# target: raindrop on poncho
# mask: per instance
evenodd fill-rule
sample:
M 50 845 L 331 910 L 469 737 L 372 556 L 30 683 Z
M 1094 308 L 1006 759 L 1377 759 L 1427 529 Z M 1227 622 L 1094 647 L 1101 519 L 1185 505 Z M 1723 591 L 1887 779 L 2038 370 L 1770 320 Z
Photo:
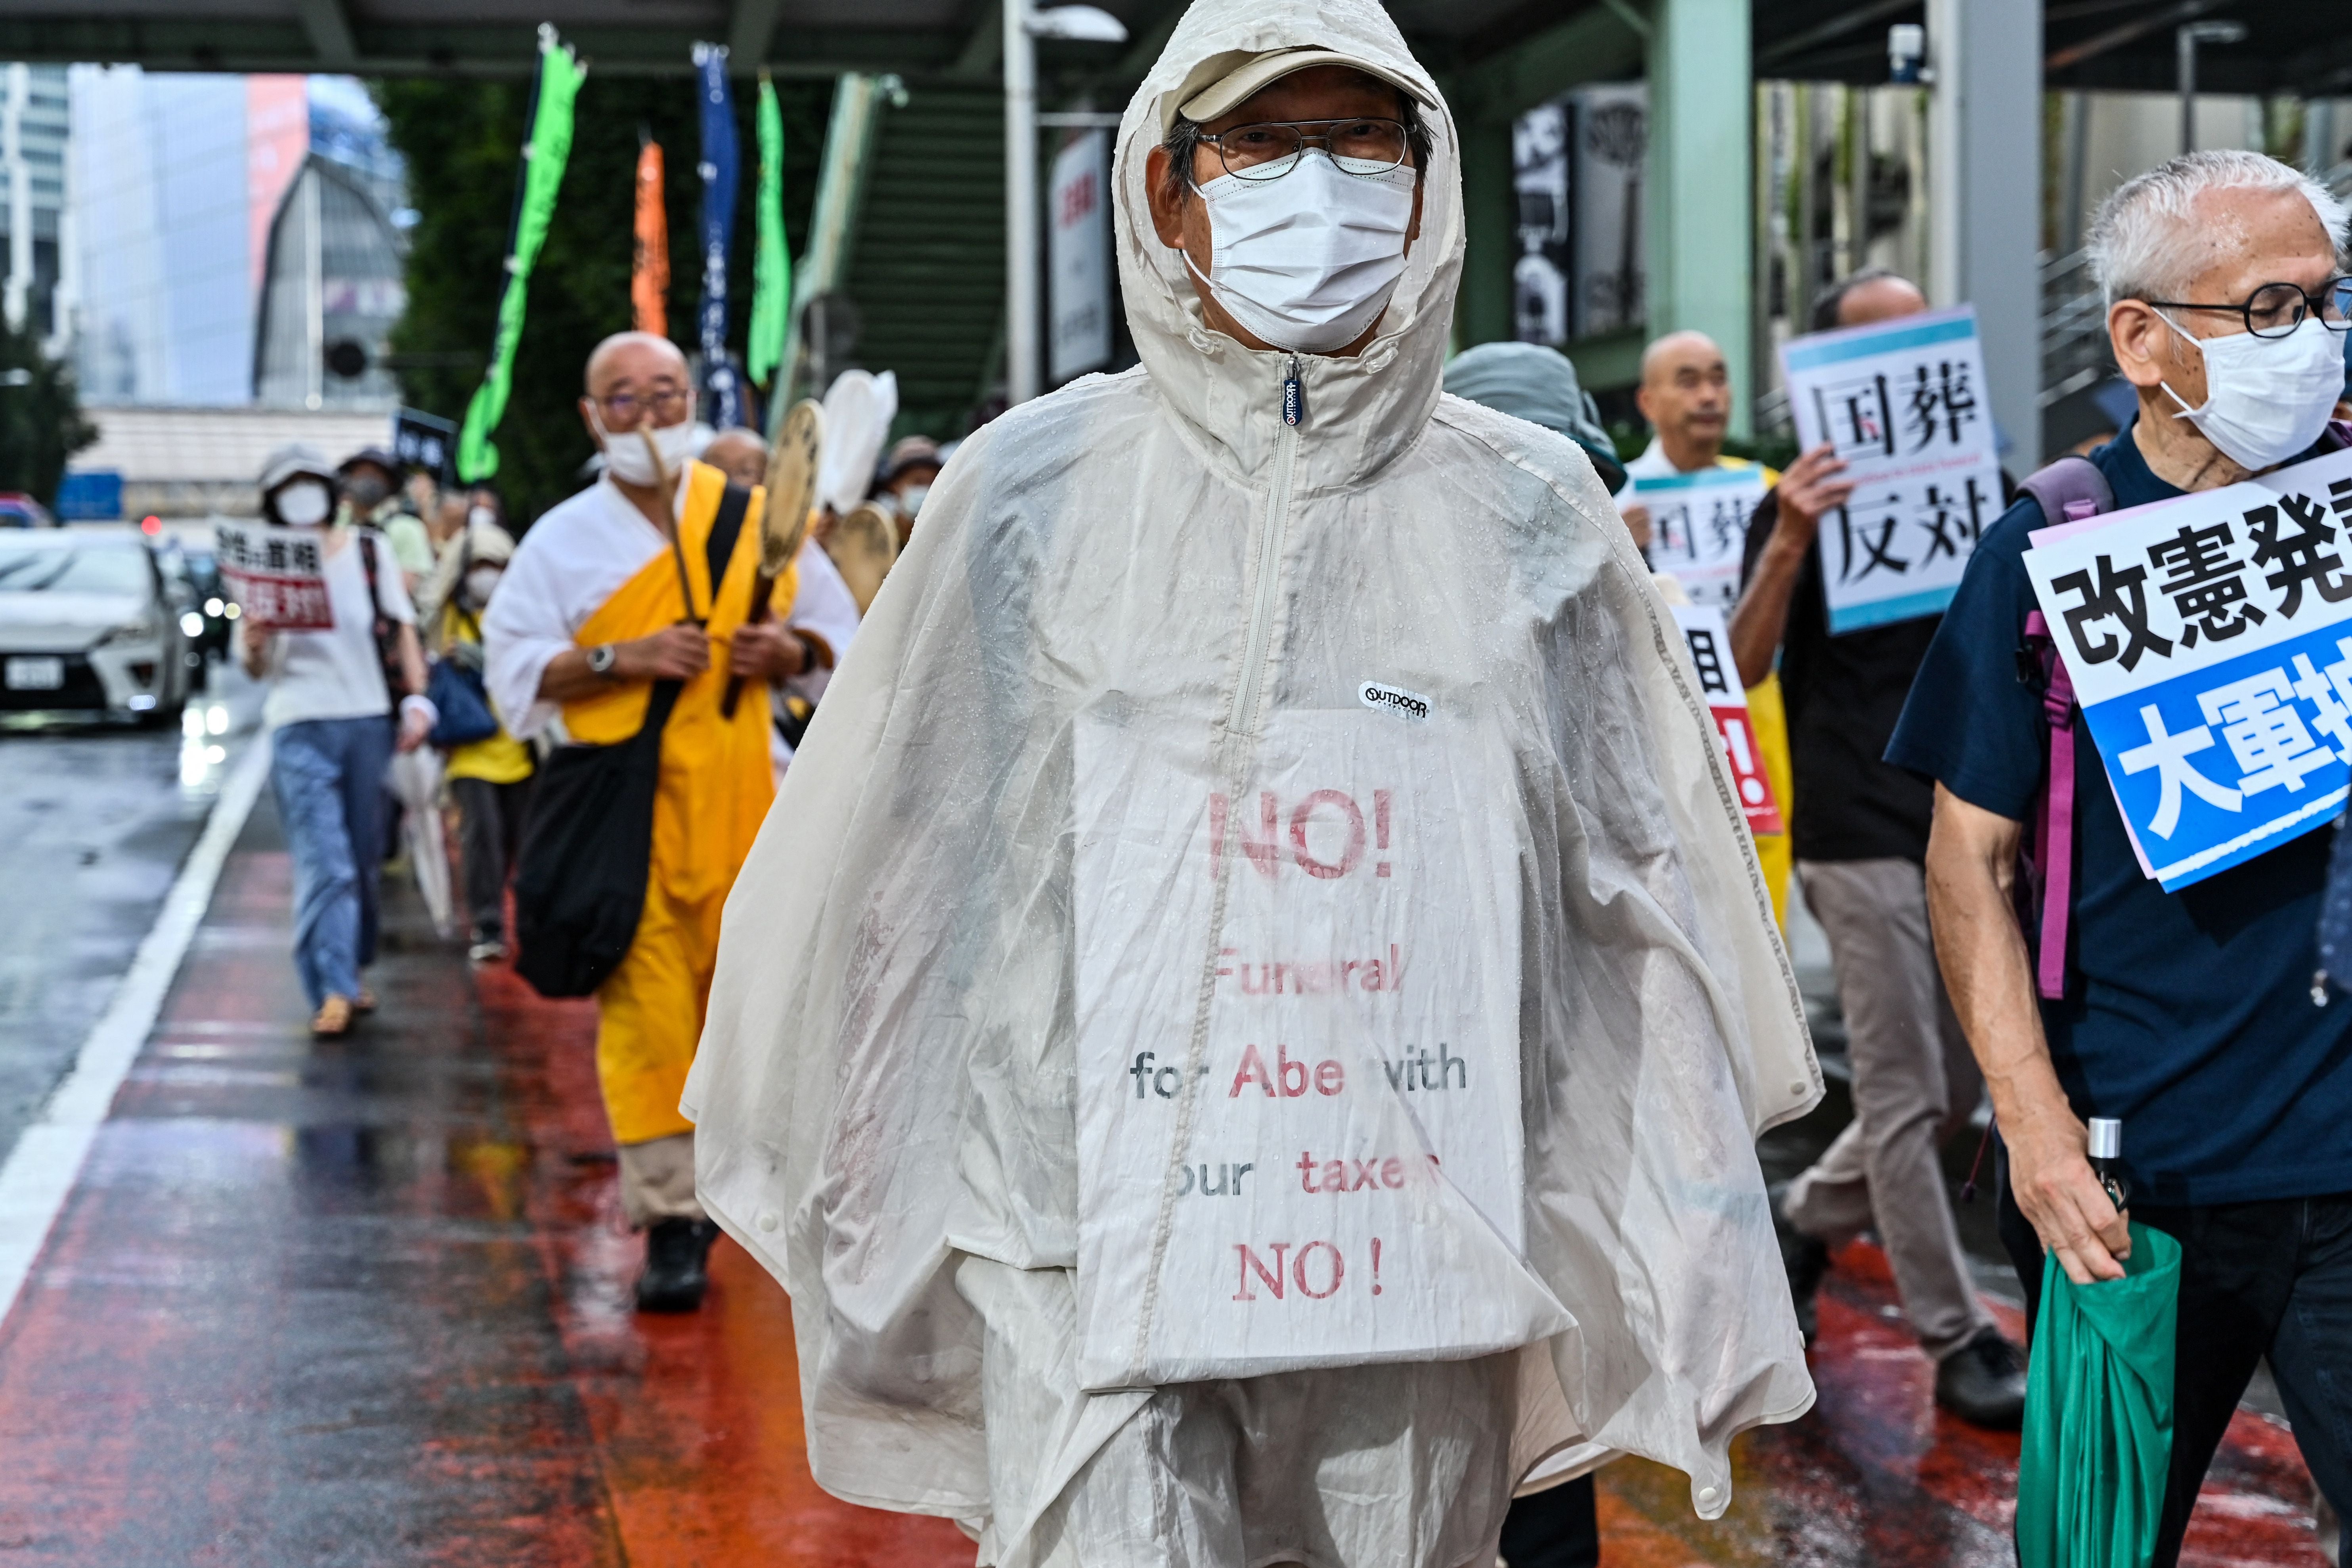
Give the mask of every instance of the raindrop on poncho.
M 1558 434 L 1440 394 L 1464 247 L 1456 129 L 1391 21 L 1370 0 L 1204 0 L 1190 8 L 1123 118 L 1115 184 L 1115 238 L 1139 366 L 1021 405 L 971 436 L 947 466 L 829 691 L 729 902 L 707 1029 L 688 1091 L 703 1203 L 792 1294 L 813 1473 L 845 1500 L 957 1519 L 980 1536 L 982 1564 L 1373 1563 L 1451 1568 L 1492 1555 L 1511 1487 L 1541 1460 L 1581 1468 L 1632 1451 L 1686 1470 L 1703 1516 L 1729 1503 L 1731 1438 L 1812 1401 L 1752 1138 L 1816 1101 L 1821 1080 L 1741 812 L 1683 643 L 1583 452 Z M 1356 358 L 1299 356 L 1306 418 L 1282 418 L 1289 354 L 1248 350 L 1206 327 L 1181 258 L 1154 237 L 1142 186 L 1164 97 L 1223 56 L 1314 44 L 1397 70 L 1433 103 L 1421 230 L 1377 335 Z

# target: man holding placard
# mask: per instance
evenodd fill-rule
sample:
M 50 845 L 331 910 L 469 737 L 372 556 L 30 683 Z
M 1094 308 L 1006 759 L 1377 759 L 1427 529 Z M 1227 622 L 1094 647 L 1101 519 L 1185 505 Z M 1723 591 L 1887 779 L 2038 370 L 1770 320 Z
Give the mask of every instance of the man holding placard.
M 1937 1368 L 1937 1402 L 1972 1422 L 2013 1426 L 2024 1409 L 2023 1362 L 1977 1298 L 1945 1189 L 1939 1149 L 1972 1115 L 1983 1090 L 1937 974 L 1923 879 L 1933 796 L 1927 784 L 1880 759 L 1937 624 L 1936 613 L 1973 543 L 1974 524 L 1953 528 L 1950 552 L 1938 551 L 1926 495 L 1937 489 L 1955 417 L 1969 438 L 1958 450 L 1982 460 L 1959 483 L 1997 491 L 1988 430 L 1967 394 L 1936 402 L 1936 427 L 1905 418 L 1908 388 L 1972 387 L 1982 380 L 1966 312 L 1930 316 L 1918 289 L 1890 272 L 1864 272 L 1843 280 L 1816 302 L 1812 334 L 1787 345 L 1788 379 L 1807 449 L 1758 509 L 1746 542 L 1747 585 L 1730 625 L 1741 679 L 1759 683 L 1779 665 L 1795 780 L 1793 838 L 1799 880 L 1832 949 L 1849 1040 L 1854 1118 L 1818 1162 L 1790 1183 L 1780 1205 L 1800 1321 L 1811 1331 L 1813 1295 L 1834 1247 L 1872 1227 L 1884 1241 L 1909 1321 Z M 1941 590 L 1882 589 L 1930 574 L 1929 556 Z
M 1992 1092 L 2006 1152 L 2002 1231 L 2033 1301 L 2048 1251 L 2076 1284 L 2121 1278 L 2134 1250 L 2125 1220 L 2086 1160 L 2086 1118 L 2118 1120 L 2132 1224 L 2166 1231 L 2181 1244 L 2170 1476 L 2153 1562 L 2173 1563 L 2205 1468 L 2257 1363 L 2267 1356 L 2312 1475 L 2340 1512 L 2352 1498 L 2352 1003 L 2315 975 L 2315 929 L 2347 777 L 2352 590 L 2340 504 L 2352 491 L 2352 455 L 2326 424 L 2343 383 L 2345 209 L 2315 184 L 2265 156 L 2232 152 L 2188 153 L 2124 184 L 2104 205 L 2091 239 L 2117 365 L 2139 396 L 2137 421 L 2083 467 L 2053 464 L 1986 533 L 1926 659 L 1887 756 L 1937 785 L 1927 882 L 1944 975 Z M 2013 900 L 2029 818 L 2047 865 L 2023 925 Z
M 1642 454 L 1622 465 L 1626 480 L 1613 492 L 1622 515 L 1654 571 L 1678 583 L 1692 603 L 1729 613 L 1739 594 L 1741 550 L 1753 511 L 1780 476 L 1769 467 L 1723 455 L 1734 393 L 1722 349 L 1703 332 L 1685 329 L 1659 337 L 1644 349 L 1635 405 L 1654 433 Z M 1769 667 L 1745 694 L 1771 793 L 1784 804 L 1791 785 L 1780 685 Z M 1792 860 L 1788 835 L 1759 830 L 1756 842 L 1777 921 L 1784 921 Z

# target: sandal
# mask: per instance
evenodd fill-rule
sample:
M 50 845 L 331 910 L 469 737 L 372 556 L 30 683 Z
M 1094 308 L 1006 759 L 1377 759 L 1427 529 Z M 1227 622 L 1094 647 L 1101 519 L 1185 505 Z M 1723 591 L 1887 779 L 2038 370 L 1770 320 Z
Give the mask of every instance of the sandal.
M 359 1014 L 371 1014 L 379 1008 L 379 999 L 370 987 L 362 985 L 348 1004 L 352 1011 Z
M 338 994 L 329 994 L 310 1021 L 310 1034 L 317 1038 L 341 1037 L 350 1032 L 354 1018 L 352 1000 Z

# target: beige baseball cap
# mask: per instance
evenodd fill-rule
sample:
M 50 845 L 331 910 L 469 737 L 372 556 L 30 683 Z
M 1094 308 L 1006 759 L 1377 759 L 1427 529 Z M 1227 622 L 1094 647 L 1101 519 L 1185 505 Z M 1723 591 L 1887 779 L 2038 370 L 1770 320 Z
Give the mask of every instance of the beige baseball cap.
M 1226 51 L 1208 57 L 1192 68 L 1177 89 L 1162 96 L 1160 109 L 1162 137 L 1171 131 L 1178 116 L 1201 123 L 1228 113 L 1263 88 L 1286 76 L 1317 66 L 1336 65 L 1356 69 L 1391 85 L 1425 108 L 1436 109 L 1425 89 L 1391 68 L 1331 49 L 1303 47 L 1268 51 Z

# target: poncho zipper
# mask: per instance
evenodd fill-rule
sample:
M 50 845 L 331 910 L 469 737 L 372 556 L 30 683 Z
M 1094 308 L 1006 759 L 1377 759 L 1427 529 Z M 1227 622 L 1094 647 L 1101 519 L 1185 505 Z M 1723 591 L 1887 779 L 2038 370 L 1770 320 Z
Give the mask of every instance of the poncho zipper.
M 1283 424 L 1277 433 L 1274 466 L 1255 566 L 1255 593 L 1240 686 L 1230 727 L 1236 735 L 1252 731 L 1277 599 L 1280 557 L 1286 538 L 1290 489 L 1299 439 L 1298 426 L 1304 416 L 1297 355 L 1292 354 L 1284 384 Z

